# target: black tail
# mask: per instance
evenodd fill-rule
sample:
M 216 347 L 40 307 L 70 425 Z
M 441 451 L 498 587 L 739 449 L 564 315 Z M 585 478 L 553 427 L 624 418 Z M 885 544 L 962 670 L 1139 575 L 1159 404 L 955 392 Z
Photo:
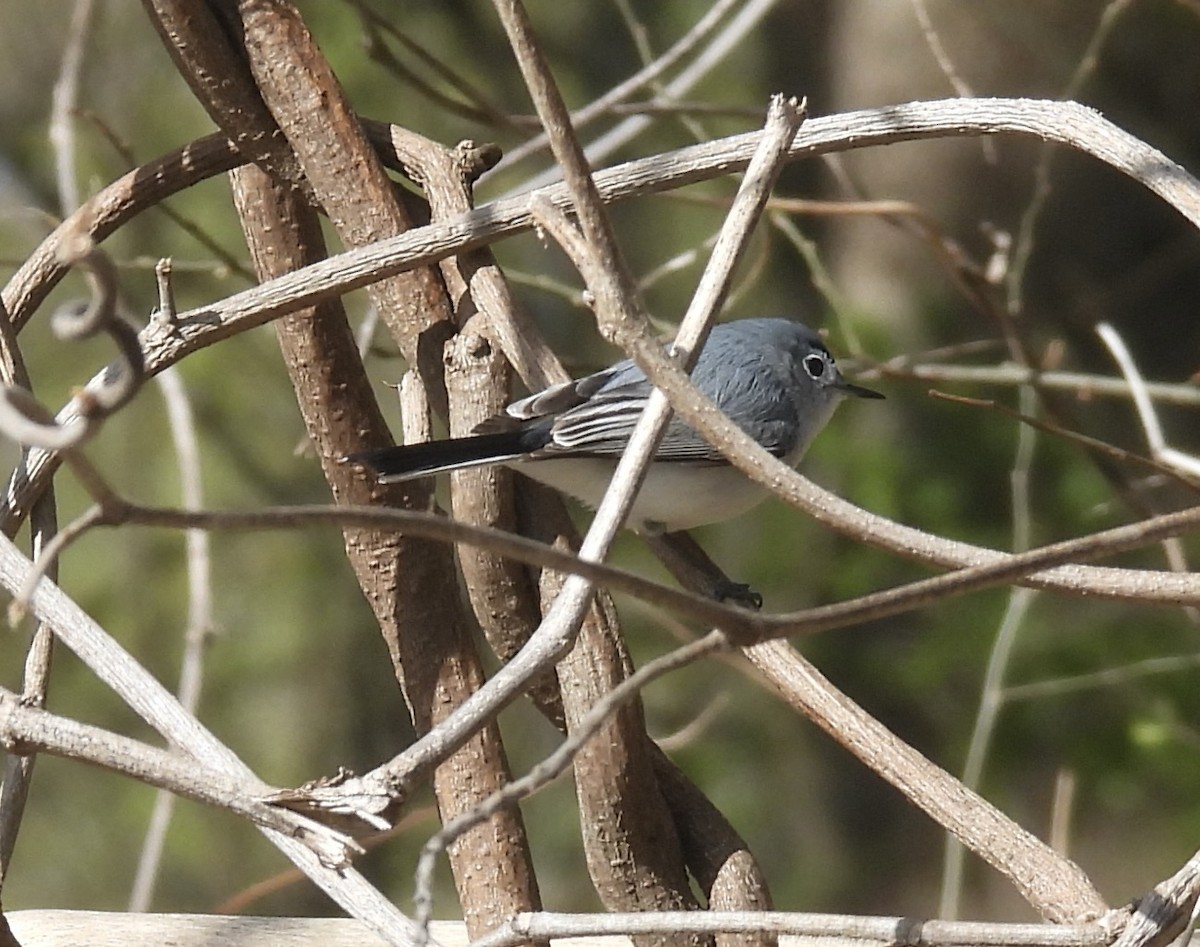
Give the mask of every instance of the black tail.
M 511 431 L 405 445 L 352 454 L 344 458 L 347 462 L 360 464 L 372 470 L 380 482 L 395 482 L 435 474 L 443 471 L 502 462 L 515 459 L 534 449 L 538 445 L 529 445 L 527 431 L 519 429 Z

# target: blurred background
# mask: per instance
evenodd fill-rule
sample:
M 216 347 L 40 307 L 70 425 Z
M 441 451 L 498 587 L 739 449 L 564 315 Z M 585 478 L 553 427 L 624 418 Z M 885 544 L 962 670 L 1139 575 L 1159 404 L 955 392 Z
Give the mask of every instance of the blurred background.
M 998 590 L 872 625 L 798 641 L 806 657 L 888 726 L 952 773 L 962 774 L 973 747 L 980 792 L 1036 834 L 1057 839 L 1117 905 L 1174 871 L 1200 841 L 1200 627 L 1185 611 Z M 872 511 L 951 538 L 1009 549 L 1021 514 L 1036 545 L 1196 502 L 1193 493 L 1133 466 L 1112 469 L 1060 437 L 1029 433 L 1003 413 L 929 398 L 929 388 L 1019 405 L 1014 383 L 955 380 L 954 367 L 1008 364 L 1001 321 L 972 302 L 929 238 L 902 224 L 913 215 L 831 214 L 781 204 L 757 233 L 727 315 L 785 314 L 824 328 L 845 369 L 887 393 L 887 402 L 846 404 L 801 467 L 814 480 Z M 731 47 L 691 85 L 677 67 L 581 132 L 588 143 L 644 114 L 650 120 L 594 162 L 600 166 L 758 127 L 771 92 L 806 96 L 813 115 L 961 94 L 1079 99 L 1193 171 L 1200 166 L 1200 6 L 1184 0 L 997 0 L 983 5 L 936 0 L 747 0 L 718 26 Z M 1147 377 L 1195 394 L 1200 361 L 1200 235 L 1144 188 L 1090 159 L 1028 139 L 998 138 L 909 143 L 791 165 L 775 192 L 781 199 L 904 202 L 980 268 L 993 264 L 992 298 L 1039 368 L 1116 374 L 1092 327 L 1111 321 Z M 644 694 L 651 730 L 752 844 L 783 910 L 935 915 L 942 900 L 944 833 L 731 661 L 689 667 Z M 387 655 L 332 530 L 212 536 L 215 624 L 207 649 L 200 717 L 268 782 L 287 787 L 345 767 L 363 771 L 395 753 L 411 736 Z M 299 5 L 360 113 L 406 126 L 440 142 L 495 141 L 511 156 L 478 185 L 479 204 L 554 171 L 545 149 L 519 156 L 533 132 L 528 101 L 491 6 L 484 1 L 396 4 L 358 0 Z M 271 330 L 263 327 L 193 355 L 179 369 L 196 417 L 206 505 L 217 509 L 328 502 Z M 4 906 L 124 909 L 153 798 L 152 790 L 69 762 L 40 759 Z M 214 130 L 133 0 L 97 2 L 86 36 L 74 155 L 84 198 L 131 168 Z M 72 4 L 0 4 L 0 263 L 6 279 L 62 215 L 48 127 Z M 65 589 L 171 688 L 177 683 L 186 617 L 185 538 L 176 532 L 131 528 L 88 534 L 63 557 Z M 701 541 L 730 574 L 757 587 L 774 613 L 843 599 L 928 574 L 926 568 L 847 541 L 772 500 L 749 516 L 702 532 Z M 154 306 L 154 261 L 172 256 L 179 307 L 192 308 L 247 287 L 247 262 L 225 180 L 216 178 L 168 202 L 204 239 L 154 209 L 104 243 L 120 264 L 124 302 L 140 321 Z M 669 49 L 701 18 L 707 5 L 671 0 L 575 4 L 530 0 L 528 7 L 569 105 L 584 106 Z M 618 236 L 665 331 L 680 318 L 736 180 L 724 179 L 613 208 Z M 231 818 L 185 802 L 170 829 L 154 910 L 209 911 L 287 866 L 268 842 Z M 527 234 L 494 247 L 518 297 L 574 371 L 587 372 L 612 360 L 578 294 L 582 283 L 556 249 Z M 121 493 L 145 503 L 178 504 L 180 481 L 162 399 L 150 384 L 87 451 Z M 584 869 L 571 787 L 563 780 L 524 804 L 545 903 L 560 911 L 597 909 Z M 56 408 L 111 356 L 106 343 L 57 343 L 44 316 L 84 290 L 70 277 L 20 337 L 39 398 Z M 152 735 L 68 653 L 58 652 L 50 709 L 145 739 Z M 1128 403 L 1083 390 L 1031 405 L 1074 430 L 1141 453 L 1145 440 Z M 415 799 L 411 823 L 363 862 L 370 876 L 407 908 L 416 851 L 433 828 L 427 799 Z M 1026 920 L 1032 914 L 1002 878 L 968 857 L 959 912 L 965 918 Z M 516 706 L 502 720 L 515 771 L 526 770 L 558 741 L 531 709 Z M 641 663 L 691 634 L 622 599 L 630 644 Z M 330 913 L 334 906 L 302 882 L 251 903 L 252 912 Z M 368 363 L 391 416 L 403 364 L 380 332 Z M 1180 450 L 1200 450 L 1196 403 L 1160 408 L 1168 438 Z M 23 629 L 2 636 L 2 684 L 19 690 Z M 938 382 L 873 368 L 900 356 L 947 370 Z M 633 536 L 622 539 L 617 561 L 655 576 L 664 574 Z M 57 478 L 63 523 L 87 504 L 66 475 Z M 1165 568 L 1161 548 L 1124 556 L 1121 564 Z M 998 711 L 983 741 L 976 716 L 985 701 Z M 1014 500 L 1013 473 L 1028 474 L 1028 496 Z M 447 883 L 437 911 L 451 916 L 456 902 Z M 347 301 L 358 320 L 367 305 L 360 293 Z M 1007 615 L 1005 660 L 994 650 Z

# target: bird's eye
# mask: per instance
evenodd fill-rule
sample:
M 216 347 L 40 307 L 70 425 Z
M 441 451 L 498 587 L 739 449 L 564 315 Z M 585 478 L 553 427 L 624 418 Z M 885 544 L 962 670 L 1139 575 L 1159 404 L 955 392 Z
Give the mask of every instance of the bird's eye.
M 822 377 L 826 370 L 826 361 L 817 355 L 808 355 L 803 360 L 803 366 L 811 378 L 818 379 Z

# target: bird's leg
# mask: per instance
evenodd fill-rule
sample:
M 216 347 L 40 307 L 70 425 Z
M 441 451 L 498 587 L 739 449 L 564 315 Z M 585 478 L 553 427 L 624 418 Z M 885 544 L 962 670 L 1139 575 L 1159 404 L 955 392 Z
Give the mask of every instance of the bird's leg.
M 746 584 L 735 582 L 726 576 L 688 532 L 657 532 L 649 530 L 638 531 L 649 547 L 683 587 L 714 597 L 719 601 L 728 601 L 757 610 L 762 606 L 762 596 Z

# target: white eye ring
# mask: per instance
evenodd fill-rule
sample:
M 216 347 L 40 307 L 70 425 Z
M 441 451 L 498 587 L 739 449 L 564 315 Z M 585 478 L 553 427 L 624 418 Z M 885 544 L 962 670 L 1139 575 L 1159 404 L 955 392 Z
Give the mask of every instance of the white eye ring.
M 802 361 L 803 367 L 812 379 L 819 379 L 825 374 L 826 366 L 825 360 L 818 355 L 808 355 Z

